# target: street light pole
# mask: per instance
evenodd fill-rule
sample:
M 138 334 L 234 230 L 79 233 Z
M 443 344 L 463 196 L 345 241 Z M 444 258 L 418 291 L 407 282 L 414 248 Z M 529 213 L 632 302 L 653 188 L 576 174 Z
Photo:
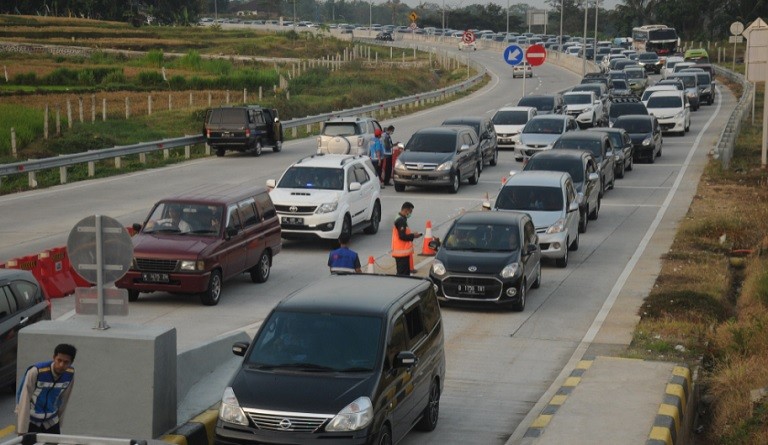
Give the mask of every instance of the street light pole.
M 562 47 L 563 43 L 563 23 L 564 5 L 564 1 L 566 0 L 560 0 L 561 5 L 560 12 L 560 23 L 559 44 L 559 51 L 563 51 Z
M 509 32 L 509 18 L 510 2 L 511 1 L 507 0 L 506 17 L 506 33 L 508 36 Z M 505 38 L 506 40 L 506 35 Z
M 594 44 L 594 49 L 593 58 L 595 63 L 597 63 L 597 53 L 598 31 L 598 18 L 599 4 L 599 0 L 595 0 L 595 15 Z
M 583 4 L 584 6 L 584 18 L 583 39 L 583 43 L 582 41 L 583 49 L 582 77 L 586 74 L 587 47 L 587 35 L 588 5 L 588 1 L 584 0 Z
M 369 29 L 368 27 L 370 37 L 372 30 L 372 0 L 371 1 L 369 4 Z
M 442 26 L 443 32 L 445 29 L 445 0 L 443 0 L 442 5 Z

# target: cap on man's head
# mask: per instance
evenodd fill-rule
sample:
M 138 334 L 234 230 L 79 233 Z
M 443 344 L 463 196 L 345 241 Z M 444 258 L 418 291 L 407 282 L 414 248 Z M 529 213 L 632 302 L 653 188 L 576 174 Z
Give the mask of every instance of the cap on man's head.
M 378 137 L 382 135 L 382 131 L 380 129 L 376 129 L 374 130 L 374 134 L 377 138 Z

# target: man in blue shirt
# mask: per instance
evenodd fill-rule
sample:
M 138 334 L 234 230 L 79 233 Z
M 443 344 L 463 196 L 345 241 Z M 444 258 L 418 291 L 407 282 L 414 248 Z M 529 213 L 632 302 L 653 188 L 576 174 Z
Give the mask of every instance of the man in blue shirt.
M 347 247 L 350 239 L 350 235 L 342 233 L 338 239 L 340 247 L 330 252 L 328 262 L 331 273 L 362 273 L 361 265 L 358 254 Z

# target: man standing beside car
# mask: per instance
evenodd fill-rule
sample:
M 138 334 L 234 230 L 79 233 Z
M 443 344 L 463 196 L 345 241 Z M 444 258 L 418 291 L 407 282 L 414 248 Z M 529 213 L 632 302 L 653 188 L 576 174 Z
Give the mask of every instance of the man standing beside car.
M 391 137 L 394 131 L 394 126 L 389 125 L 383 133 L 382 136 L 382 142 L 383 148 L 381 166 L 382 171 L 381 176 L 385 186 L 389 186 L 391 178 L 393 165 L 392 166 L 393 147 L 394 145 Z
M 408 226 L 407 220 L 411 215 L 414 208 L 413 204 L 409 202 L 404 202 L 399 213 L 397 218 L 394 223 L 391 241 L 391 254 L 394 258 L 396 263 L 397 275 L 410 276 L 411 272 L 410 265 L 410 257 L 414 254 L 413 245 L 413 240 L 422 236 L 420 232 L 412 232 Z

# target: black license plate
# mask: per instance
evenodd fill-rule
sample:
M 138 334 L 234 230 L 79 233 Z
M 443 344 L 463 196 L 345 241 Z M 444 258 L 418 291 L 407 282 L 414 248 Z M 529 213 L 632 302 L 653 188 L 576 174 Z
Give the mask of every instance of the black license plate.
M 483 285 L 459 285 L 458 288 L 459 292 L 469 294 L 481 294 L 485 293 L 485 286 Z
M 284 224 L 297 225 L 302 225 L 305 223 L 304 222 L 303 218 L 299 217 L 283 217 L 282 219 L 282 223 Z
M 142 281 L 150 283 L 169 283 L 169 275 L 165 273 L 153 273 L 144 272 L 142 275 Z

